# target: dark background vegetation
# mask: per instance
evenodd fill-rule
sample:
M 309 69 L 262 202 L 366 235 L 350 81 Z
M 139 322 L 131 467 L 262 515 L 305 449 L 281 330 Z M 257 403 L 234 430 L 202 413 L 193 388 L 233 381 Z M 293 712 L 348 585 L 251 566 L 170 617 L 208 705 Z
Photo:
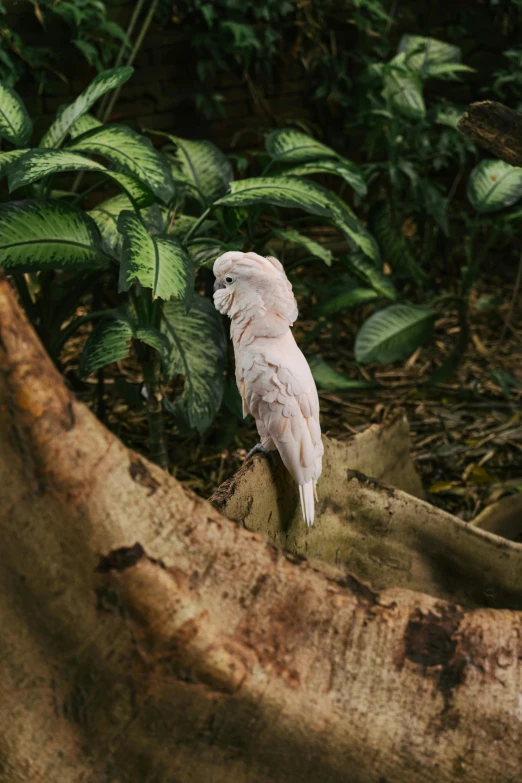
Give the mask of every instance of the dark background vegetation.
M 505 211 L 476 216 L 467 194 L 470 172 L 485 155 L 457 133 L 454 124 L 439 122 L 443 108 L 462 112 L 470 101 L 495 98 L 516 109 L 522 104 L 522 0 L 387 0 L 308 0 L 144 3 L 132 39 L 133 44 L 151 9 L 155 12 L 133 59 L 134 75 L 123 87 L 108 119 L 136 128 L 165 131 L 189 139 L 209 139 L 230 156 L 238 177 L 259 175 L 265 164 L 263 138 L 272 129 L 291 127 L 305 131 L 364 169 L 369 194 L 360 198 L 337 177 L 322 174 L 317 181 L 342 195 L 379 242 L 386 275 L 391 275 L 403 301 L 435 307 L 436 317 L 431 338 L 398 361 L 362 362 L 354 360 L 354 341 L 360 327 L 380 304 L 328 305 L 340 291 L 351 290 L 353 268 L 342 264 L 346 252 L 337 233 L 326 226 L 309 226 L 308 234 L 340 259 L 331 268 L 303 257 L 298 247 L 283 246 L 281 252 L 298 296 L 301 316 L 295 333 L 306 354 L 325 360 L 342 376 L 322 380 L 323 431 L 343 439 L 399 404 L 406 407 L 412 428 L 414 451 L 433 500 L 469 520 L 487 504 L 522 487 L 520 404 L 522 326 L 517 278 L 521 250 L 520 219 Z M 0 21 L 0 77 L 21 94 L 34 121 L 36 137 L 44 131 L 61 105 L 72 102 L 98 71 L 113 66 L 120 52 L 124 64 L 133 50 L 124 35 L 137 4 L 121 2 L 5 2 Z M 237 397 L 228 385 L 224 404 L 213 426 L 202 435 L 186 431 L 173 417 L 167 418 L 168 445 L 173 469 L 183 481 L 207 495 L 237 467 L 257 438 L 252 423 L 245 425 L 237 414 Z M 90 327 L 86 326 L 65 346 L 60 363 L 76 390 L 126 442 L 147 452 L 148 428 L 139 391 L 142 371 L 132 358 L 82 382 L 77 376 L 79 356 Z M 372 68 L 391 61 L 404 34 L 426 36 L 460 47 L 462 62 L 473 70 L 449 79 L 422 79 L 425 116 L 384 115 L 382 76 Z M 462 266 L 479 259 L 465 305 L 434 305 L 438 297 L 458 295 L 462 285 Z M 212 275 L 204 268 L 198 278 L 199 291 L 208 293 Z M 102 198 L 95 190 L 87 198 L 90 207 Z M 358 389 L 348 381 L 368 382 L 367 388 Z

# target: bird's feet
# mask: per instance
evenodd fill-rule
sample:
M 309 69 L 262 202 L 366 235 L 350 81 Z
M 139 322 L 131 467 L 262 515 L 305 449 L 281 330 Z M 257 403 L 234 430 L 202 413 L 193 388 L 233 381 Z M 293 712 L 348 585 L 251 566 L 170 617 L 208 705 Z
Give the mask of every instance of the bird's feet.
M 257 443 L 248 453 L 245 459 L 245 462 L 249 460 L 253 455 L 257 453 L 261 453 L 265 455 L 269 459 L 273 466 L 276 466 L 275 451 L 265 448 L 261 443 Z

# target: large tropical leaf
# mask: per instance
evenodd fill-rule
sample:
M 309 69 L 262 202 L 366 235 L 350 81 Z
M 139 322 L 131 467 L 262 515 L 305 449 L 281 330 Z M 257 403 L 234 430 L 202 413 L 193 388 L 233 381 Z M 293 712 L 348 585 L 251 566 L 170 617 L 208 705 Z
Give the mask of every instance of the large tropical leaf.
M 362 326 L 356 338 L 354 350 L 356 360 L 365 363 L 372 362 L 387 363 L 403 359 L 407 357 L 428 340 L 432 333 L 436 315 L 430 308 L 407 304 L 395 304 L 383 310 L 374 313 Z
M 331 266 L 333 256 L 331 251 L 319 243 L 293 229 L 284 230 L 280 229 L 274 229 L 274 235 L 287 242 L 300 245 L 306 249 L 309 254 L 323 261 L 327 266 Z
M 321 316 L 329 316 L 356 306 L 362 304 L 378 299 L 380 295 L 378 292 L 370 288 L 355 287 L 337 294 L 320 303 L 314 310 L 314 314 Z
M 132 203 L 128 196 L 124 194 L 120 194 L 99 204 L 88 212 L 90 216 L 95 222 L 100 232 L 104 249 L 112 255 L 119 255 L 123 239 L 122 235 L 119 233 L 117 225 L 119 216 L 122 211 L 132 211 L 133 207 Z
M 150 236 L 142 221 L 131 211 L 123 211 L 118 218 L 118 229 L 123 236 L 123 241 L 119 284 L 120 290 L 127 291 L 136 279 L 143 287 L 152 289 L 153 296 L 167 300 L 174 296 L 187 302 L 192 294 L 194 279 L 194 266 L 187 252 L 176 239 L 165 236 Z
M 254 204 L 271 204 L 276 206 L 297 208 L 330 219 L 367 255 L 375 261 L 379 260 L 379 251 L 375 240 L 345 203 L 333 193 L 313 182 L 295 177 L 269 177 L 247 179 L 231 183 L 231 192 L 216 202 L 216 205 L 238 207 Z
M 392 280 L 360 253 L 352 253 L 351 255 L 343 258 L 342 262 L 355 276 L 367 283 L 378 293 L 382 296 L 392 300 L 396 298 L 397 294 L 394 286 Z
M 173 196 L 173 184 L 170 170 L 163 156 L 153 146 L 150 140 L 125 125 L 110 125 L 96 128 L 77 139 L 68 149 L 82 153 L 89 153 L 99 155 L 110 160 L 117 170 L 136 178 L 144 184 L 161 200 L 167 201 Z
M 522 196 L 522 169 L 511 165 L 501 160 L 489 159 L 480 162 L 472 171 L 468 180 L 467 195 L 473 207 L 480 213 L 494 212 L 515 204 Z
M 32 183 L 48 175 L 66 172 L 92 171 L 99 172 L 113 180 L 124 189 L 137 206 L 144 206 L 151 203 L 154 199 L 152 192 L 136 179 L 125 174 L 108 170 L 105 166 L 88 158 L 80 153 L 62 149 L 33 149 L 28 151 L 22 156 L 16 158 L 7 168 L 9 188 L 11 192 L 21 187 Z
M 19 149 L 0 153 L 0 176 L 3 176 L 7 171 L 9 165 L 21 157 L 29 151 L 28 149 Z
M 351 379 L 334 368 L 324 360 L 318 357 L 308 356 L 307 360 L 318 388 L 325 391 L 346 391 L 362 389 L 366 389 L 375 386 L 375 384 L 364 380 Z
M 289 128 L 291 129 L 281 129 L 275 130 L 268 134 L 265 140 L 265 146 L 267 151 L 272 158 L 279 162 L 285 162 L 300 163 L 308 161 L 316 161 L 323 158 L 339 158 L 339 155 L 333 150 L 305 133 Z
M 84 377 L 109 364 L 124 359 L 129 355 L 133 334 L 133 330 L 130 322 L 123 318 L 104 318 L 97 325 L 87 340 L 81 355 L 79 367 L 79 376 Z
M 404 66 L 397 65 L 387 69 L 384 78 L 384 87 L 382 94 L 385 99 L 390 105 L 394 109 L 410 119 L 423 119 L 426 113 L 422 89 L 422 82 L 419 76 L 416 72 L 406 70 Z
M 351 186 L 356 193 L 361 197 L 365 196 L 367 192 L 367 187 L 360 168 L 355 164 L 345 160 L 335 159 L 325 159 L 318 161 L 310 161 L 286 168 L 283 173 L 286 176 L 306 176 L 314 174 L 332 174 L 340 177 Z
M 230 183 L 233 179 L 233 171 L 230 163 L 226 156 L 211 141 L 196 141 L 184 139 L 167 133 L 153 131 L 159 135 L 164 136 L 174 143 L 175 149 L 173 155 L 177 170 L 172 170 L 173 179 L 185 182 L 191 187 L 195 188 L 207 203 L 211 203 L 226 192 Z
M 118 87 L 129 79 L 133 72 L 133 68 L 129 66 L 123 66 L 118 68 L 108 69 L 98 74 L 90 84 L 78 97 L 75 101 L 63 110 L 41 139 L 40 146 L 46 148 L 58 147 L 62 144 L 70 129 L 82 115 L 89 111 L 96 101 L 106 93 Z
M 227 347 L 227 343 L 221 319 L 210 300 L 196 294 L 188 315 L 181 304 L 171 300 L 163 305 L 163 331 L 170 343 L 168 357 L 164 363 L 165 373 L 169 379 L 181 374 L 185 379 L 184 389 L 181 396 L 169 408 L 192 428 L 202 433 L 210 426 L 221 404 L 223 394 L 224 370 Z
M 398 48 L 398 53 L 406 55 L 406 63 L 409 68 L 416 71 L 422 75 L 426 75 L 430 65 L 435 65 L 453 63 L 459 63 L 461 58 L 461 51 L 459 47 L 437 39 L 416 35 L 405 34 L 401 37 Z
M 10 87 L 0 82 L 0 136 L 8 141 L 18 147 L 25 145 L 32 133 L 32 123 L 27 111 L 19 95 Z
M 83 212 L 61 202 L 31 201 L 13 202 L 0 206 L 0 266 L 19 272 L 62 267 L 106 266 L 108 259 L 101 251 L 100 236 L 95 223 Z
M 74 124 L 70 127 L 69 132 L 70 137 L 74 139 L 103 125 L 103 123 L 92 115 L 87 113 L 78 118 Z

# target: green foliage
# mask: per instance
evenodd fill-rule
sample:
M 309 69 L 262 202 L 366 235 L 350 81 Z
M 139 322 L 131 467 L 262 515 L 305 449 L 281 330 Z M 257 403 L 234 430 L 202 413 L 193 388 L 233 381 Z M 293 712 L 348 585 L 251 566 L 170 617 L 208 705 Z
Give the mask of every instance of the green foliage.
M 416 306 L 409 304 L 396 304 L 374 313 L 363 325 L 357 336 L 354 349 L 356 360 L 364 363 L 377 362 L 387 363 L 407 358 L 418 347 L 426 342 L 431 335 L 436 315 L 430 308 Z
M 332 267 L 334 259 L 332 252 L 293 226 L 294 214 L 306 215 L 306 221 L 331 225 L 360 253 L 352 262 L 379 295 L 394 298 L 394 288 L 379 270 L 379 250 L 371 234 L 340 196 L 305 177 L 289 173 L 286 163 L 308 167 L 302 174 L 315 174 L 323 164 L 335 164 L 361 194 L 365 183 L 359 168 L 304 133 L 274 132 L 266 142 L 270 161 L 263 176 L 236 180 L 229 159 L 213 144 L 165 134 L 169 143 L 160 152 L 143 136 L 122 125 L 102 125 L 89 114 L 97 100 L 129 78 L 130 68 L 120 68 L 100 73 L 73 103 L 61 110 L 37 147 L 0 153 L 0 169 L 11 189 L 29 197 L 0 206 L 0 262 L 14 275 L 22 301 L 56 362 L 65 343 L 80 326 L 91 320 L 97 324 L 86 341 L 78 372 L 83 377 L 132 356 L 141 364 L 147 402 L 162 400 L 163 408 L 175 416 L 182 431 L 206 431 L 214 419 L 223 397 L 227 345 L 221 318 L 210 301 L 194 291 L 196 276 L 198 286 L 205 281 L 206 269 L 225 250 L 255 246 L 266 253 L 274 240 L 301 247 L 309 257 Z M 13 103 L 10 143 L 27 144 L 30 126 L 18 97 Z M 84 199 L 94 185 L 100 192 L 107 184 L 113 191 L 90 211 L 83 209 Z M 354 382 L 318 365 L 329 388 L 354 388 Z M 95 181 L 82 195 L 71 189 L 70 174 L 83 171 Z M 56 289 L 57 274 L 69 283 L 51 313 L 48 301 L 49 291 Z M 97 308 L 75 317 L 74 312 L 89 290 Z M 159 438 L 157 407 L 148 419 L 152 438 Z M 184 378 L 183 392 L 174 392 L 180 375 Z M 115 308 L 113 303 L 123 296 L 124 304 Z M 85 281 L 85 266 L 94 277 Z M 278 211 L 290 213 L 283 220 Z
M 26 4 L 20 4 L 13 10 L 26 12 L 19 19 L 15 19 L 16 28 L 10 26 L 5 7 L 0 3 L 0 80 L 4 86 L 14 86 L 23 75 L 29 74 L 41 84 L 47 83 L 52 75 L 60 74 L 56 48 L 51 45 L 37 46 L 26 43 L 23 24 L 31 7 L 41 28 L 44 40 L 64 39 L 74 47 L 73 52 L 80 56 L 99 72 L 110 64 L 120 47 L 131 48 L 126 34 L 118 24 L 108 18 L 107 4 L 96 0 L 31 0 Z

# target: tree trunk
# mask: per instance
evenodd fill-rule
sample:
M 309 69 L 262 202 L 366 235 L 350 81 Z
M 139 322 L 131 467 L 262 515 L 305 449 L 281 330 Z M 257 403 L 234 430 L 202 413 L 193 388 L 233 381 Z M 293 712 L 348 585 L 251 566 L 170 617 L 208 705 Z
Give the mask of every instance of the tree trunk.
M 459 122 L 457 127 L 459 131 L 470 138 L 480 146 L 486 149 L 497 157 L 515 166 L 522 166 L 522 114 L 494 101 L 484 101 L 471 104 Z
M 286 552 L 263 536 L 225 518 L 166 473 L 122 445 L 66 388 L 23 317 L 5 280 L 0 280 L 0 510 L 3 546 L 0 561 L 0 771 L 4 783 L 145 783 L 319 781 L 362 783 L 502 783 L 520 781 L 522 765 L 522 612 L 486 608 L 470 609 L 414 591 L 395 588 L 376 591 L 345 570 Z M 375 499 L 369 484 L 367 504 Z

